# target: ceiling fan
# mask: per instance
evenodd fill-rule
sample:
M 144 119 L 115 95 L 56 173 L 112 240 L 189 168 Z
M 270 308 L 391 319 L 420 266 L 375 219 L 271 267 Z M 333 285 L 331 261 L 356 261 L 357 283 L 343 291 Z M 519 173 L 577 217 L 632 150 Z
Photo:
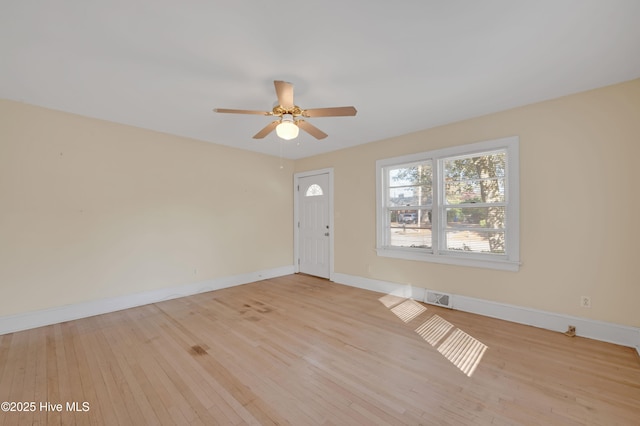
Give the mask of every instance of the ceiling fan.
M 328 135 L 302 118 L 349 116 L 356 116 L 357 110 L 352 106 L 306 109 L 302 109 L 293 102 L 293 84 L 288 82 L 280 81 L 274 81 L 278 104 L 270 111 L 247 110 L 218 108 L 214 109 L 216 113 L 252 114 L 278 117 L 278 119 L 270 123 L 252 137 L 256 139 L 262 139 L 275 129 L 278 136 L 283 139 L 288 140 L 293 139 L 298 136 L 299 127 L 317 139 L 322 139 L 327 137 Z

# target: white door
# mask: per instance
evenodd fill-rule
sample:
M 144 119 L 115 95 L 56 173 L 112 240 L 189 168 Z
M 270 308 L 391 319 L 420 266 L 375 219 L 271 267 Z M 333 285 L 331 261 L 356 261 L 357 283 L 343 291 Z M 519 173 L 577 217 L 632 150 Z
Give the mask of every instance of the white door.
M 330 202 L 329 173 L 309 176 L 298 178 L 298 256 L 299 272 L 330 279 Z

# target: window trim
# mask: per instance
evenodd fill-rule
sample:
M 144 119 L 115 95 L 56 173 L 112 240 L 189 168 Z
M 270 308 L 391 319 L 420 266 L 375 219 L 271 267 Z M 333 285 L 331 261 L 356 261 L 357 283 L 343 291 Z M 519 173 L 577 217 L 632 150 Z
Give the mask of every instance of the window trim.
M 511 271 L 518 271 L 520 264 L 519 239 L 520 231 L 519 137 L 513 136 L 498 139 L 389 158 L 376 161 L 376 249 L 378 256 L 410 260 L 424 261 L 455 265 L 477 267 Z M 502 149 L 507 152 L 507 181 L 505 182 L 507 228 L 505 244 L 508 252 L 503 255 L 492 255 L 477 253 L 458 253 L 441 249 L 440 240 L 444 233 L 444 226 L 440 220 L 443 209 L 443 197 L 441 189 L 443 177 L 442 163 L 444 159 Z M 432 159 L 432 166 L 434 171 L 432 193 L 433 202 L 432 207 L 433 226 L 432 233 L 432 250 L 386 246 L 386 211 L 384 191 L 387 186 L 384 168 Z

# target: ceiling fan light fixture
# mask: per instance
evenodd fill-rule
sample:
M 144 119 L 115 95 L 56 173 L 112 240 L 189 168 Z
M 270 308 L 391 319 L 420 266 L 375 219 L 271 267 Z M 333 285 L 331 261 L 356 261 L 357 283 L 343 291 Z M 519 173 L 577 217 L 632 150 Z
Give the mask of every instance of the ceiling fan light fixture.
M 292 114 L 283 114 L 281 121 L 276 127 L 276 132 L 277 136 L 285 140 L 290 140 L 295 138 L 299 135 L 299 130 L 298 126 L 294 122 Z
M 276 80 L 274 84 L 278 101 L 278 105 L 270 111 L 218 108 L 214 109 L 215 112 L 220 113 L 248 114 L 269 116 L 280 118 L 274 120 L 269 123 L 253 136 L 254 139 L 262 139 L 275 130 L 278 137 L 285 140 L 289 140 L 294 139 L 298 136 L 300 128 L 313 137 L 319 140 L 326 138 L 328 135 L 306 120 L 306 118 L 327 117 L 356 116 L 357 110 L 352 106 L 306 109 L 302 109 L 294 104 L 293 95 L 293 85 L 287 82 Z

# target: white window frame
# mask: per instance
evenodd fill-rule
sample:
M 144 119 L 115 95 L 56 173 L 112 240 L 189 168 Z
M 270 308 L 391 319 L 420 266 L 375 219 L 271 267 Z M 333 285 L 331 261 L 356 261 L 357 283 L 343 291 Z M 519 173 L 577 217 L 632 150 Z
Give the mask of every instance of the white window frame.
M 377 210 L 376 214 L 377 230 L 376 247 L 378 256 L 440 263 L 512 271 L 518 271 L 520 266 L 519 239 L 520 230 L 519 211 L 520 200 L 519 191 L 519 138 L 514 136 L 499 139 L 390 158 L 376 161 L 376 196 Z M 446 159 L 496 150 L 505 150 L 507 157 L 505 191 L 506 204 L 505 255 L 446 251 L 442 245 L 445 227 L 445 223 L 440 220 L 445 208 L 442 191 L 443 183 L 443 164 Z M 431 159 L 433 172 L 432 249 L 400 247 L 387 245 L 388 233 L 388 225 L 386 221 L 386 197 L 388 193 L 384 168 L 418 162 Z

